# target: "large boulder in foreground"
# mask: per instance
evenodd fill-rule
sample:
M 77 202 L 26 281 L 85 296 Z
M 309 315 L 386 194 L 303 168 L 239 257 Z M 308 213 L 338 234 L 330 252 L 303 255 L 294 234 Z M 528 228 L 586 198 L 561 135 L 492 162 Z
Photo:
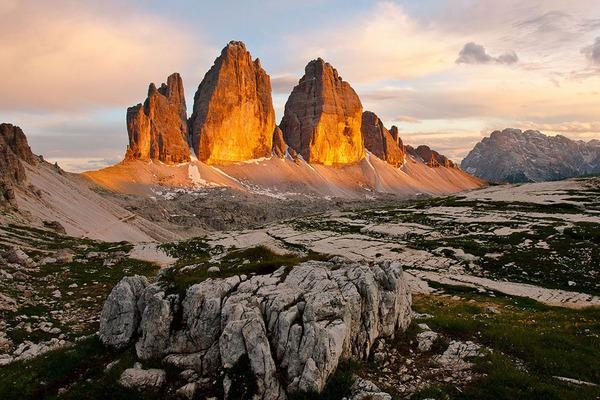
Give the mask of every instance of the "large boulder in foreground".
M 261 66 L 259 59 L 253 61 L 243 42 L 232 41 L 223 50 L 200 84 L 194 98 L 193 113 L 189 121 L 193 147 L 198 159 L 209 164 L 217 164 L 241 161 L 271 156 L 272 140 L 275 127 L 275 115 L 272 100 L 270 78 Z
M 305 74 L 293 90 L 285 105 L 285 111 L 280 126 L 284 134 L 285 142 L 308 162 L 329 165 L 356 163 L 365 157 L 365 151 L 361 131 L 362 105 L 358 96 L 348 83 L 342 80 L 338 73 L 330 64 L 319 58 L 310 62 L 305 69 Z
M 395 137 L 387 130 L 376 114 L 370 111 L 365 111 L 362 116 L 362 120 L 361 129 L 363 136 L 366 149 L 379 158 L 396 167 L 401 166 L 404 162 L 404 149 L 396 127 L 395 133 Z
M 373 266 L 310 261 L 287 270 L 283 267 L 268 275 L 258 275 L 244 281 L 238 276 L 221 279 L 210 279 L 188 288 L 183 298 L 165 292 L 160 283 L 150 285 L 139 295 L 137 303 L 141 308 L 141 319 L 135 341 L 137 355 L 143 359 L 163 358 L 164 361 L 182 369 L 194 369 L 202 379 L 224 373 L 223 382 L 225 394 L 230 389 L 233 376 L 228 376 L 228 371 L 243 362 L 254 378 L 260 399 L 286 399 L 286 393 L 297 391 L 321 391 L 341 360 L 351 359 L 367 359 L 374 343 L 379 338 L 392 338 L 397 331 L 406 329 L 410 322 L 411 300 L 399 263 L 386 261 Z M 129 327 L 135 325 L 135 313 L 127 313 L 132 320 L 116 319 L 103 313 L 100 325 L 100 337 L 107 346 L 122 342 L 121 331 L 129 331 Z M 106 322 L 117 320 L 124 326 L 120 329 Z M 120 290 L 118 284 L 106 303 L 115 302 L 113 292 Z
M 168 164 L 172 164 L 190 161 L 186 107 L 182 79 L 178 73 L 174 73 L 167 78 L 167 83 L 158 88 L 152 82 L 149 86 L 147 98 L 144 103 L 128 108 L 127 113 L 127 127 L 129 139 L 129 144 L 126 155 L 126 159 L 157 160 Z

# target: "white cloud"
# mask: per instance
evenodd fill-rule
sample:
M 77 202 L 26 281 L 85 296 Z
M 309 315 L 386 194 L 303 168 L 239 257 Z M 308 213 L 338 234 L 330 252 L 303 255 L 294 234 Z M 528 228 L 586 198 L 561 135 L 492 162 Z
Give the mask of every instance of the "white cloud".
M 82 3 L 65 0 L 47 2 L 23 1 L 0 8 L 0 74 L 3 78 L 3 94 L 0 98 L 0 107 L 5 110 L 52 110 L 81 109 L 93 106 L 123 105 L 142 100 L 148 82 L 161 80 L 174 71 L 181 71 L 191 60 L 199 57 L 207 46 L 200 39 L 192 36 L 183 28 L 167 20 L 135 10 L 127 9 L 121 14 L 108 14 L 94 8 L 93 3 Z M 113 4 L 113 11 L 119 12 L 124 6 Z

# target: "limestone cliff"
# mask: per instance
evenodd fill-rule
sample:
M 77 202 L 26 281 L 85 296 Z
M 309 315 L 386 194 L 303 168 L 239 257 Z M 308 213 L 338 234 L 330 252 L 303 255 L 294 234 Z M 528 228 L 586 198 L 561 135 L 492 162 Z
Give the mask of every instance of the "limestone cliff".
M 189 121 L 194 151 L 200 160 L 210 164 L 228 163 L 271 156 L 272 143 L 275 126 L 275 116 L 272 102 L 270 78 L 261 66 L 259 59 L 253 60 L 243 43 L 232 41 L 223 50 L 200 84 L 194 98 L 193 113 Z
M 370 111 L 365 111 L 362 116 L 362 120 L 361 129 L 363 136 L 366 149 L 376 156 L 394 166 L 397 167 L 402 165 L 404 161 L 404 149 L 396 127 L 395 134 L 395 138 L 384 126 L 382 122 L 377 115 Z
M 144 103 L 128 108 L 127 113 L 127 126 L 129 138 L 129 144 L 125 159 L 156 160 L 170 164 L 190 161 L 190 154 L 188 140 L 188 132 L 185 100 L 182 80 L 178 72 L 168 76 L 167 83 L 158 88 L 151 82 L 148 91 L 148 96 Z
M 305 74 L 293 90 L 285 105 L 285 111 L 280 126 L 283 132 L 286 143 L 303 157 L 307 162 L 328 165 L 355 163 L 365 157 L 365 151 L 361 132 L 362 110 L 362 105 L 356 93 L 347 82 L 343 81 L 336 70 L 328 63 L 319 58 L 310 62 L 305 69 Z

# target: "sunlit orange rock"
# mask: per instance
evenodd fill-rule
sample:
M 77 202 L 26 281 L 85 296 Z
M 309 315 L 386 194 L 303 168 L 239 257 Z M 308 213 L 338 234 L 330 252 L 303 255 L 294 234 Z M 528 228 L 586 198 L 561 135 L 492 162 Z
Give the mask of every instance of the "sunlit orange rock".
M 273 153 L 276 157 L 283 158 L 285 155 L 288 148 L 287 144 L 286 144 L 284 139 L 282 130 L 277 126 L 274 131 L 273 136 L 273 143 L 272 145 Z
M 193 114 L 190 119 L 190 125 L 193 147 L 199 159 L 210 164 L 216 164 L 240 161 L 271 156 L 273 134 L 275 127 L 275 115 L 272 102 L 270 78 L 261 66 L 259 59 L 253 60 L 243 43 L 232 41 L 223 50 L 200 84 L 194 98 Z
M 376 156 L 392 165 L 397 167 L 402 165 L 404 161 L 404 152 L 403 147 L 398 146 L 399 137 L 396 127 L 396 140 L 392 135 L 384 126 L 382 122 L 377 115 L 370 111 L 365 111 L 362 116 L 362 120 L 361 129 L 363 136 L 366 149 Z
M 168 77 L 167 82 L 157 89 L 153 82 L 149 85 L 148 96 L 144 103 L 128 108 L 127 113 L 127 126 L 129 138 L 129 144 L 125 159 L 156 160 L 170 164 L 190 161 L 186 107 L 182 79 L 177 72 Z
M 328 63 L 319 58 L 310 62 L 305 69 L 305 74 L 293 90 L 285 105 L 285 111 L 280 126 L 284 134 L 285 142 L 308 162 L 329 165 L 354 163 L 365 157 L 365 151 L 361 132 L 362 106 L 356 93 L 347 82 L 343 81 L 336 70 Z

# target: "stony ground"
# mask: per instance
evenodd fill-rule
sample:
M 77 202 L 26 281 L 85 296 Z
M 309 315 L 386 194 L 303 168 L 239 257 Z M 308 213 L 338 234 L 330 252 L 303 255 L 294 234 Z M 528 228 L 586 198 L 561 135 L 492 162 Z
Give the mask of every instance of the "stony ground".
M 155 276 L 159 265 L 174 264 L 160 273 L 176 293 L 205 278 L 271 272 L 283 265 L 294 265 L 310 259 L 325 260 L 337 255 L 357 262 L 388 259 L 401 261 L 413 291 L 414 322 L 407 332 L 393 340 L 381 341 L 368 361 L 342 367 L 321 396 L 297 394 L 296 398 L 338 399 L 351 396 L 349 388 L 356 375 L 368 380 L 395 399 L 514 398 L 594 399 L 599 397 L 600 311 L 599 261 L 600 257 L 600 178 L 592 178 L 551 183 L 494 187 L 450 197 L 372 206 L 361 204 L 353 210 L 338 208 L 332 211 L 283 220 L 285 214 L 254 229 L 217 232 L 161 247 L 99 242 L 69 238 L 49 228 L 43 231 L 15 225 L 0 227 L 0 314 L 0 360 L 4 365 L 0 382 L 0 398 L 57 398 L 76 398 L 110 393 L 113 398 L 178 398 L 174 386 L 157 392 L 137 392 L 115 385 L 123 371 L 137 362 L 132 351 L 112 352 L 103 348 L 95 337 L 99 311 L 110 289 L 123 275 Z M 187 378 L 166 368 L 166 377 L 180 386 Z M 144 368 L 164 367 L 159 361 L 143 363 Z M 29 357 L 52 348 L 59 348 L 40 357 Z

